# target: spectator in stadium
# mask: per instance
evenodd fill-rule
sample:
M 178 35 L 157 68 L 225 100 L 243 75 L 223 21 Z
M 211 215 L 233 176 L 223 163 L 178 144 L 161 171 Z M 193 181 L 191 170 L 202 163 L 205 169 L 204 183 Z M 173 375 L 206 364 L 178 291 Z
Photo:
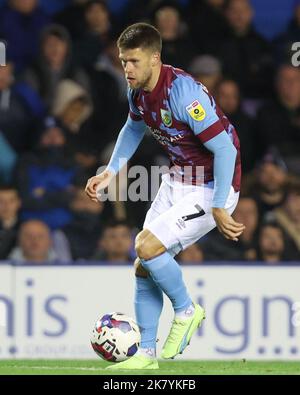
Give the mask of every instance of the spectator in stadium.
M 249 197 L 241 197 L 239 202 L 233 214 L 233 218 L 237 221 L 244 221 L 241 223 L 244 223 L 246 228 L 242 235 L 241 235 L 239 239 L 238 248 L 242 253 L 241 258 L 243 260 L 251 260 L 255 259 L 255 249 L 257 242 L 257 231 L 259 224 L 259 217 L 258 208 L 255 200 Z
M 151 15 L 158 4 L 162 2 L 161 0 L 127 0 L 128 3 L 124 2 L 124 7 L 122 11 L 122 17 L 119 22 L 120 25 L 119 28 L 120 31 L 124 29 L 129 25 L 138 22 L 136 21 L 143 22 L 150 22 Z M 178 3 L 176 0 L 173 2 Z
M 176 259 L 181 265 L 192 264 L 199 264 L 203 262 L 204 258 L 203 252 L 199 244 L 195 243 L 193 244 L 182 251 L 177 255 Z
M 277 64 L 289 63 L 294 53 L 292 49 L 292 44 L 299 42 L 300 32 L 300 0 L 295 0 L 295 5 L 294 10 L 293 17 L 288 26 L 286 30 L 275 39 L 273 43 L 274 49 L 274 53 L 275 59 Z
M 23 204 L 22 215 L 22 219 L 26 220 L 33 218 L 42 220 L 52 229 L 60 228 L 68 223 L 72 220 L 72 215 L 69 207 L 73 194 L 77 176 L 79 177 L 80 170 L 76 165 L 71 155 L 69 155 L 67 150 L 65 133 L 57 121 L 53 117 L 48 117 L 44 120 L 36 148 L 30 153 L 24 154 L 20 159 L 17 170 L 17 180 L 19 189 Z
M 243 233 L 239 238 L 238 243 L 223 238 L 217 230 L 211 232 L 203 242 L 204 255 L 206 260 L 217 261 L 227 260 L 228 261 L 234 261 L 253 260 L 256 258 L 257 236 L 257 231 L 259 224 L 258 208 L 255 200 L 249 197 L 241 197 L 233 214 L 234 221 L 240 221 L 245 225 L 245 229 Z
M 8 255 L 16 244 L 17 240 L 17 235 L 20 223 L 19 218 L 19 212 L 21 205 L 21 201 L 17 190 L 15 187 L 8 185 L 0 186 L 0 260 L 6 259 Z
M 243 95 L 248 98 L 260 99 L 263 97 L 270 97 L 272 92 L 272 60 L 271 47 L 263 37 L 255 31 L 252 25 L 254 12 L 249 0 L 228 0 L 225 4 L 225 15 L 231 30 L 230 36 L 222 40 L 221 49 L 219 55 L 223 62 L 223 71 L 225 75 L 237 81 L 241 88 Z
M 84 24 L 83 26 L 84 32 L 81 39 L 76 43 L 76 58 L 81 66 L 89 68 L 90 65 L 95 63 L 98 57 L 102 52 L 110 37 L 112 26 L 110 13 L 106 1 L 102 0 L 90 0 L 85 4 L 84 15 Z
M 114 221 L 106 225 L 100 238 L 97 251 L 94 255 L 93 260 L 100 260 L 109 262 L 111 264 L 118 263 L 122 263 L 126 264 L 132 261 L 132 251 L 133 241 L 131 229 L 129 225 L 126 221 Z
M 225 0 L 190 0 L 188 6 L 187 12 L 189 25 L 191 30 L 191 37 L 195 37 L 194 42 L 198 53 L 210 54 L 218 56 L 220 50 L 220 46 L 224 39 L 228 36 L 229 32 L 228 24 L 224 16 L 223 11 Z
M 6 65 L 0 67 L 0 129 L 8 145 L 10 146 L 11 150 L 18 154 L 30 148 L 34 137 L 32 134 L 37 119 L 43 115 L 44 111 L 44 107 L 42 101 L 34 91 L 30 87 L 23 83 L 16 82 L 14 75 L 14 64 L 9 60 Z
M 241 108 L 241 96 L 239 86 L 235 81 L 228 79 L 224 79 L 216 86 L 215 98 L 223 111 L 228 117 L 237 130 L 239 136 L 242 154 L 242 168 L 244 173 L 252 170 L 258 157 L 258 151 L 256 142 L 257 140 L 255 125 L 253 121 Z
M 44 101 L 48 109 L 51 108 L 58 85 L 63 79 L 72 79 L 89 91 L 90 87 L 89 80 L 85 72 L 81 69 L 75 66 L 72 57 L 72 44 L 68 31 L 62 26 L 53 24 L 48 26 L 42 31 L 41 36 L 40 48 L 38 56 L 33 65 L 25 72 L 24 79 L 31 87 L 37 91 Z
M 75 134 L 79 132 L 81 127 L 84 122 L 88 119 L 92 112 L 92 104 L 89 96 L 87 92 L 79 85 L 75 82 L 69 79 L 61 81 L 58 86 L 53 104 L 52 111 L 53 115 L 58 118 L 66 129 L 71 133 Z
M 72 200 L 70 206 L 73 216 L 72 222 L 67 225 L 63 230 L 69 241 L 73 260 L 82 259 L 90 259 L 96 249 L 98 240 L 102 231 L 103 223 L 103 217 L 104 203 L 100 202 L 97 204 L 91 201 L 86 194 L 83 187 L 76 187 L 73 199 Z
M 59 121 L 66 132 L 66 136 L 69 147 L 76 153 L 77 148 L 83 145 L 86 146 L 95 147 L 99 146 L 99 133 L 95 132 L 90 126 L 91 116 L 93 108 L 91 99 L 87 91 L 74 81 L 69 79 L 61 81 L 58 86 L 54 100 L 52 109 L 52 113 Z
M 257 254 L 257 260 L 262 261 L 270 265 L 276 264 L 293 259 L 289 253 L 286 248 L 285 236 L 283 231 L 281 227 L 276 223 L 270 223 L 272 222 L 263 224 L 259 232 L 259 236 Z
M 0 132 L 0 184 L 6 183 L 10 183 L 12 181 L 14 169 L 17 161 L 17 155 L 10 145 L 1 131 Z
M 154 24 L 161 34 L 163 44 L 162 47 L 162 62 L 168 64 L 174 65 L 172 66 L 186 69 L 195 55 L 196 51 L 193 45 L 193 41 L 188 35 L 188 31 L 187 26 L 181 18 L 180 7 L 173 1 L 162 1 L 154 11 Z
M 70 4 L 61 11 L 54 16 L 54 21 L 59 24 L 64 26 L 68 31 L 71 36 L 72 41 L 76 41 L 82 37 L 83 31 L 82 27 L 84 26 L 84 12 L 85 6 L 89 0 L 71 0 Z
M 82 180 L 85 180 L 89 178 L 93 175 L 94 175 L 97 170 L 99 166 L 99 154 L 98 150 L 88 145 L 82 145 L 78 147 L 77 146 L 74 157 L 76 162 L 79 166 L 81 170 L 81 174 Z
M 93 123 L 96 130 L 101 130 L 101 135 L 102 147 L 105 147 L 109 142 L 115 141 L 120 130 L 128 115 L 127 84 L 122 66 L 119 57 L 118 49 L 116 43 L 116 38 L 112 35 L 103 51 L 96 60 L 95 64 L 91 65 L 88 70 L 92 88 L 91 93 L 94 106 L 97 110 L 93 114 Z M 117 108 L 118 116 L 115 116 Z
M 293 256 L 295 260 L 300 260 L 300 183 L 291 183 L 288 188 L 286 198 L 283 204 L 272 212 L 268 216 L 267 218 L 277 222 L 281 226 L 285 233 L 288 238 L 288 249 Z
M 39 6 L 39 0 L 9 0 L 0 10 L 0 37 L 8 42 L 7 49 L 7 53 L 15 65 L 16 72 L 19 73 L 32 62 L 38 51 L 38 41 L 39 35 L 42 30 L 50 21 L 50 19 Z
M 259 144 L 266 148 L 271 146 L 275 146 L 283 157 L 290 171 L 296 174 L 300 175 L 300 161 L 299 157 L 300 147 L 300 69 L 289 64 L 285 64 L 278 69 L 276 79 L 276 90 L 277 94 L 276 98 L 265 105 L 258 113 L 258 128 L 260 139 Z
M 96 70 L 100 72 L 105 72 L 111 76 L 117 84 L 118 88 L 118 95 L 117 97 L 120 102 L 124 102 L 127 101 L 127 82 L 125 77 L 123 68 L 121 62 L 119 58 L 119 53 L 118 48 L 116 42 L 117 37 L 112 37 L 108 42 L 103 52 L 99 57 L 95 65 Z
M 212 95 L 215 95 L 215 91 L 216 87 L 220 80 L 222 76 L 221 64 L 218 59 L 211 55 L 201 55 L 194 58 L 188 68 L 188 72 L 197 80 L 204 84 Z
M 285 198 L 288 183 L 292 178 L 288 172 L 285 163 L 276 150 L 270 150 L 263 158 L 256 168 L 244 178 L 242 188 L 243 193 L 253 197 L 257 203 L 260 217 L 263 217 L 268 212 L 280 206 L 283 202 Z
M 46 224 L 41 221 L 37 220 L 30 220 L 23 223 L 20 228 L 18 238 L 18 246 L 14 248 L 9 256 L 9 259 L 15 261 L 22 263 L 26 262 L 40 264 L 48 262 L 54 262 L 58 260 L 57 254 L 55 252 L 52 245 L 50 230 Z

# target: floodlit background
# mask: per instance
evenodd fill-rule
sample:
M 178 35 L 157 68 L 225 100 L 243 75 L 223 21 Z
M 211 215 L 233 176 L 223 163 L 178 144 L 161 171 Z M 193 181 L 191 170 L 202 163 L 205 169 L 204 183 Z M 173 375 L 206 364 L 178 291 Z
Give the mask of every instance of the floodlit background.
M 132 264 L 135 257 L 134 237 L 142 227 L 145 214 L 151 202 L 106 202 L 96 205 L 85 196 L 84 189 L 87 179 L 94 175 L 98 166 L 107 164 L 119 131 L 128 116 L 127 86 L 118 57 L 116 39 L 124 27 L 136 21 L 152 22 L 160 31 L 163 39 L 163 62 L 186 70 L 206 85 L 238 131 L 241 143 L 243 173 L 241 198 L 234 215 L 236 220 L 247 227 L 237 244 L 227 240 L 214 230 L 177 257 L 192 295 L 207 308 L 207 319 L 183 357 L 193 359 L 300 359 L 300 68 L 300 0 L 191 0 L 177 1 L 115 0 L 67 1 L 10 0 L 0 2 L 0 40 L 6 47 L 6 65 L 0 68 L 0 358 L 96 358 L 89 344 L 89 337 L 95 320 L 109 311 L 120 311 L 133 316 L 134 274 Z M 167 165 L 168 161 L 160 147 L 148 134 L 128 166 L 139 164 L 149 169 L 151 165 Z M 158 349 L 162 346 L 173 317 L 168 300 L 160 325 Z

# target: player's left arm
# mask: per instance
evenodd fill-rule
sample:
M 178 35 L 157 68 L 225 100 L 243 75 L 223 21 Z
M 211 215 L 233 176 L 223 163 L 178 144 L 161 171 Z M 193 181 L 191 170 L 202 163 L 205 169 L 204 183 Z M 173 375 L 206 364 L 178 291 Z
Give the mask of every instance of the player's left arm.
M 225 208 L 226 201 L 228 197 L 232 183 L 237 152 L 230 138 L 224 129 L 223 125 L 216 113 L 214 108 L 215 104 L 213 98 L 209 96 L 202 85 L 198 85 L 194 80 L 189 77 L 182 77 L 175 81 L 172 94 L 170 96 L 170 103 L 174 112 L 176 117 L 189 125 L 204 146 L 214 154 L 214 190 L 212 208 L 212 212 L 218 228 L 221 233 L 228 239 L 236 240 L 244 230 L 244 225 L 238 223 L 230 216 Z
M 237 152 L 228 135 L 224 130 L 222 132 L 209 140 L 203 143 L 205 147 L 214 153 L 214 192 L 212 208 L 212 212 L 218 228 L 221 233 L 227 238 L 236 241 L 245 228 L 243 224 L 238 223 L 230 216 L 225 208 L 225 204 L 231 187 L 235 164 L 235 161 Z

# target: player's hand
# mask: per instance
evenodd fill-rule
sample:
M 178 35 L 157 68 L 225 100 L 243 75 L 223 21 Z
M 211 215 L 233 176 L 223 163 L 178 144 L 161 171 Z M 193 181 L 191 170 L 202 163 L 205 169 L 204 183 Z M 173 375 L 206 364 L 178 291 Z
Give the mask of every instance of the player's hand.
M 115 174 L 108 170 L 106 170 L 96 176 L 94 176 L 89 179 L 88 178 L 87 184 L 85 190 L 86 193 L 91 200 L 98 203 L 99 202 L 97 198 L 97 190 L 99 189 L 103 189 L 107 188 Z
M 221 234 L 227 239 L 231 240 L 238 241 L 238 238 L 242 233 L 245 228 L 243 224 L 236 222 L 228 213 L 226 209 L 220 208 L 212 208 L 212 213 L 214 218 L 217 225 L 217 227 Z

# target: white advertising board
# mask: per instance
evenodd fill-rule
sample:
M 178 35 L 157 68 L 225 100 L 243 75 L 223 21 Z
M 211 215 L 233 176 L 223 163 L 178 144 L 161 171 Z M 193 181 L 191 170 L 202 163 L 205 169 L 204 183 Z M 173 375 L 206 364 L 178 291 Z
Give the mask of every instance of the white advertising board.
M 38 358 L 57 359 L 80 358 L 84 359 L 97 358 L 89 344 L 89 339 L 94 322 L 107 312 L 119 311 L 134 317 L 134 270 L 128 266 L 24 266 L 14 267 L 0 264 L 0 358 Z M 191 344 L 179 359 L 244 359 L 300 360 L 300 267 L 222 266 L 183 266 L 183 274 L 191 296 L 205 306 L 207 317 L 202 327 L 192 340 Z M 158 341 L 158 351 L 160 351 L 169 330 L 173 315 L 169 300 L 165 297 L 165 303 L 159 326 Z

